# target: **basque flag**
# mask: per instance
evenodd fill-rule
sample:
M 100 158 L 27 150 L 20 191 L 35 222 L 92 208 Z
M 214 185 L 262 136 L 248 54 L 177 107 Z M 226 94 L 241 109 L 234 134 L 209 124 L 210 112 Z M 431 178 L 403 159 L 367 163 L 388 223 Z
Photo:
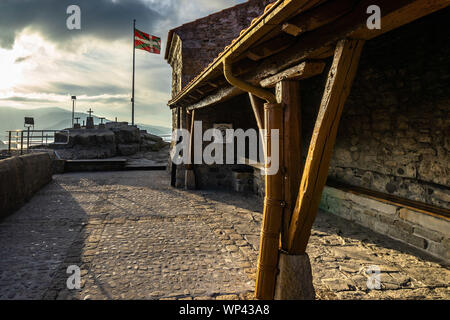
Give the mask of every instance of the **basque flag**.
M 137 29 L 134 29 L 135 41 L 135 48 L 137 49 L 141 49 L 147 51 L 151 53 L 160 54 L 161 48 L 161 39 L 158 37 L 150 35 L 141 31 Z

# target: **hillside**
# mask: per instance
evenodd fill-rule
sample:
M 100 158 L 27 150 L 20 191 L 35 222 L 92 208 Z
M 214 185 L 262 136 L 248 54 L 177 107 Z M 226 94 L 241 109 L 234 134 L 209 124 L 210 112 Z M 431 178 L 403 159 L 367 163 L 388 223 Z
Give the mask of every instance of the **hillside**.
M 0 107 L 0 135 L 3 140 L 6 133 L 5 131 L 12 130 L 23 129 L 24 117 L 34 117 L 35 123 L 35 129 L 40 130 L 63 129 L 71 126 L 71 112 L 67 110 L 59 108 L 20 109 L 8 107 Z M 161 135 L 170 134 L 171 130 L 169 128 L 144 124 L 137 124 L 139 128 L 156 135 Z M 87 117 L 87 113 L 80 113 L 76 112 L 74 117 L 80 117 L 80 123 Z M 98 118 L 94 116 L 94 121 L 97 125 L 100 121 Z M 112 121 L 107 119 L 107 122 Z

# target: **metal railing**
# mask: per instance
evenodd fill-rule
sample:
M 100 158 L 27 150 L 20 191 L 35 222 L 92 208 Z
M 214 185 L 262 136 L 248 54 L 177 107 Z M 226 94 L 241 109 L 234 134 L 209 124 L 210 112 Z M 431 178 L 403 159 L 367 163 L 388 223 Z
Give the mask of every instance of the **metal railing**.
M 15 151 L 20 151 L 20 154 L 23 154 L 24 150 L 27 151 L 34 148 L 32 147 L 42 146 L 44 147 L 50 145 L 63 145 L 68 144 L 69 140 L 69 130 L 15 130 L 13 131 L 7 131 L 8 145 L 8 152 Z M 65 137 L 65 141 L 59 141 Z

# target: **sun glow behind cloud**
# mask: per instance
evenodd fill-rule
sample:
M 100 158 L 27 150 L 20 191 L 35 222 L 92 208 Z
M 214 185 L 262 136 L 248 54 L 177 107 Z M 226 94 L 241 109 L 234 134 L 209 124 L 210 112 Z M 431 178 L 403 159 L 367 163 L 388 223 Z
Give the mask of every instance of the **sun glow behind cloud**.
M 90 108 L 94 109 L 96 115 L 130 122 L 131 113 L 132 42 L 131 35 L 131 17 L 137 17 L 137 27 L 144 31 L 161 37 L 163 42 L 162 54 L 165 50 L 167 33 L 171 28 L 244 1 L 240 0 L 207 0 L 99 0 L 101 5 L 96 7 L 89 1 L 79 0 L 82 13 L 82 31 L 64 31 L 66 15 L 63 0 L 34 0 L 24 7 L 19 2 L 0 3 L 0 29 L 4 28 L 0 34 L 0 107 L 8 106 L 27 109 L 45 107 L 58 107 L 71 110 L 71 95 L 77 95 L 77 111 L 83 112 Z M 171 112 L 166 105 L 170 98 L 171 86 L 171 68 L 161 55 L 150 54 L 136 49 L 136 76 L 135 107 L 137 122 L 170 127 Z M 49 22 L 56 15 L 61 15 L 61 22 Z M 13 19 L 19 12 L 28 19 Z M 38 5 L 44 5 L 47 11 L 40 11 Z
M 66 50 L 55 45 L 36 33 L 30 33 L 24 30 L 16 39 L 12 50 L 0 49 L 0 66 L 3 71 L 0 80 L 0 106 L 8 106 L 22 108 L 53 107 L 71 108 L 70 95 L 77 95 L 78 104 L 82 109 L 92 107 L 96 114 L 112 119 L 116 117 L 125 121 L 129 120 L 131 91 L 132 53 L 132 46 L 123 40 L 111 42 L 89 37 L 78 39 L 76 44 L 72 45 L 73 50 Z M 161 63 L 162 56 L 152 55 L 142 52 L 136 52 L 136 110 L 140 122 L 162 125 L 168 125 L 170 114 L 165 106 L 169 98 L 170 84 L 170 70 L 168 65 Z M 166 91 L 158 82 L 162 77 L 169 86 Z

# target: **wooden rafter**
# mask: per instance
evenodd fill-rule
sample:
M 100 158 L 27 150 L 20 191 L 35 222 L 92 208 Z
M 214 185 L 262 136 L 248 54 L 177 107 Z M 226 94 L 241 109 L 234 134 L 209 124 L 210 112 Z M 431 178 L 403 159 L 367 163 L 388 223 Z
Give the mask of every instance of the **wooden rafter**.
M 445 0 L 364 0 L 349 13 L 328 24 L 310 32 L 301 35 L 296 43 L 282 52 L 258 62 L 247 59 L 237 62 L 233 65 L 233 71 L 236 76 L 241 76 L 245 73 L 244 80 L 252 79 L 259 80 L 275 75 L 292 66 L 312 57 L 321 57 L 328 56 L 328 49 L 336 44 L 338 40 L 344 38 L 369 40 L 391 30 L 401 26 L 446 7 L 450 5 L 450 1 Z M 366 12 L 367 7 L 372 4 L 376 4 L 385 9 L 381 13 L 382 25 L 381 29 L 368 30 L 366 22 L 369 15 Z
M 258 45 L 253 48 L 247 53 L 247 57 L 252 60 L 257 61 L 267 57 L 275 54 L 284 50 L 290 46 L 294 43 L 296 39 L 290 35 L 286 34 L 281 34 L 273 39 L 267 41 Z
M 259 61 L 253 61 L 247 58 L 247 54 L 252 50 L 252 46 L 258 45 L 278 35 L 276 28 L 270 28 L 272 31 L 266 30 L 267 25 L 257 33 L 267 33 L 256 41 L 240 46 L 242 42 L 234 43 L 240 47 L 233 49 L 233 57 L 236 61 L 233 65 L 233 72 L 235 76 L 241 76 L 245 73 L 244 80 L 249 81 L 254 80 L 258 82 L 263 79 L 276 74 L 306 59 L 321 59 L 329 56 L 329 48 L 334 47 L 337 41 L 344 38 L 368 40 L 444 8 L 450 5 L 450 0 L 361 0 L 350 12 L 327 24 L 314 30 L 302 34 L 295 43 L 283 51 Z M 369 5 L 377 5 L 383 8 L 381 12 L 382 18 L 382 29 L 369 30 L 366 24 L 368 16 L 366 10 Z M 197 82 L 212 83 L 219 76 L 219 72 L 222 68 L 219 62 L 213 68 L 201 76 Z M 276 10 L 265 17 L 268 21 L 276 17 L 269 23 L 282 24 L 293 18 L 283 14 L 277 17 Z M 310 2 L 303 1 L 295 4 L 296 8 L 290 8 L 294 11 L 299 9 L 306 14 Z M 186 105 L 181 101 L 188 95 L 186 94 L 171 101 L 170 105 Z M 310 10 L 315 10 L 325 6 L 328 2 L 315 1 L 314 5 L 321 4 Z M 282 30 L 279 24 L 278 29 Z
M 230 98 L 244 93 L 243 91 L 237 88 L 231 86 L 227 86 L 222 88 L 199 100 L 192 101 L 187 108 L 190 110 L 211 106 L 225 101 Z
M 290 222 L 287 247 L 289 254 L 304 254 L 310 236 L 312 225 L 315 219 L 319 205 L 323 188 L 327 178 L 330 161 L 344 104 L 350 92 L 351 86 L 356 73 L 364 41 L 360 40 L 340 40 L 336 47 L 333 63 L 331 67 L 311 140 L 294 211 Z
M 293 36 L 297 36 L 302 33 L 313 30 L 330 23 L 349 12 L 353 8 L 357 1 L 358 0 L 334 0 L 312 9 L 283 24 L 282 29 L 285 32 Z
M 267 78 L 260 81 L 260 85 L 265 88 L 270 87 L 275 87 L 275 85 L 281 81 L 286 80 L 297 80 L 306 79 L 322 73 L 326 63 L 318 61 L 319 62 L 304 62 L 275 75 Z

